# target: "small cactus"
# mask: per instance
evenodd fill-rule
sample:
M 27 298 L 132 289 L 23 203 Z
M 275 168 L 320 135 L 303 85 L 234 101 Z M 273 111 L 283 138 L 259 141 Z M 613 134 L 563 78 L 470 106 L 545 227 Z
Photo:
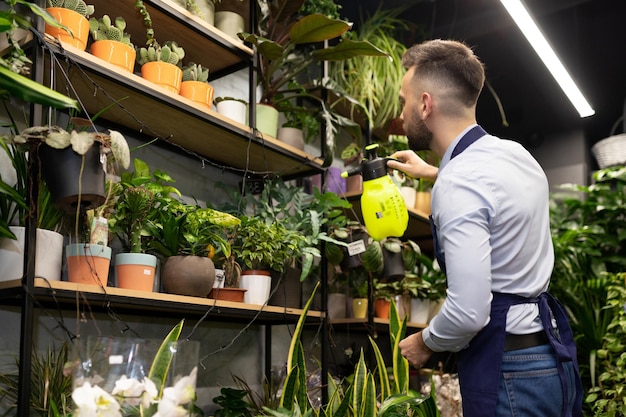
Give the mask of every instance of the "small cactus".
M 87 18 L 95 12 L 95 9 L 93 5 L 87 5 L 84 0 L 47 0 L 47 7 L 59 7 L 64 8 L 75 11 L 83 16 Z
M 121 17 L 116 17 L 114 26 L 109 15 L 105 15 L 99 19 L 93 18 L 89 19 L 90 29 L 94 41 L 103 40 L 113 40 L 122 42 L 132 47 L 134 47 L 130 41 L 130 35 L 124 31 L 126 27 L 126 21 Z
M 208 68 L 204 67 L 200 64 L 196 64 L 191 61 L 187 66 L 183 67 L 183 81 L 191 81 L 208 82 L 209 70 Z
M 140 48 L 137 57 L 137 62 L 142 65 L 148 62 L 161 61 L 170 63 L 179 67 L 185 55 L 185 51 L 182 47 L 178 46 L 176 42 L 172 41 L 166 41 L 163 46 L 158 45 L 156 42 L 151 46 Z

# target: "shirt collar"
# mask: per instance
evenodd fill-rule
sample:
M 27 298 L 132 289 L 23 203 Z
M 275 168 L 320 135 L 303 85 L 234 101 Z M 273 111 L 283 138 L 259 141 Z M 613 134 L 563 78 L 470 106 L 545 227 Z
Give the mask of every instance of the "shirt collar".
M 440 172 L 445 166 L 450 161 L 452 153 L 454 149 L 463 136 L 470 130 L 478 124 L 471 124 L 462 131 L 453 141 L 446 150 L 443 156 L 439 166 Z

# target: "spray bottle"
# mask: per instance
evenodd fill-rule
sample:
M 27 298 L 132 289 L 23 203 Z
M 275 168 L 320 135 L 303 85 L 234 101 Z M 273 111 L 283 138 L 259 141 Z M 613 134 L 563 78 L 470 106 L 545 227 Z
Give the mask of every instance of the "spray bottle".
M 342 178 L 358 174 L 363 175 L 363 192 L 361 198 L 361 208 L 365 226 L 372 239 L 379 241 L 389 236 L 402 237 L 408 225 L 408 210 L 399 189 L 388 174 L 387 162 L 390 158 L 377 157 L 378 144 L 372 144 L 365 147 L 366 155 L 358 167 L 352 170 L 342 172 Z

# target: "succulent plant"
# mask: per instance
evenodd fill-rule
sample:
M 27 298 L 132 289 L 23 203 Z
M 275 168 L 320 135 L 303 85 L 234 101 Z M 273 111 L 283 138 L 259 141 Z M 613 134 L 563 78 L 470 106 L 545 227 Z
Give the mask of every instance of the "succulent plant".
M 130 41 L 130 35 L 125 32 L 126 24 L 125 20 L 121 17 L 116 17 L 114 26 L 111 19 L 108 15 L 104 15 L 101 19 L 91 18 L 89 19 L 90 29 L 94 41 L 105 40 L 112 40 L 122 42 L 132 47 L 134 47 Z
M 137 58 L 137 62 L 142 65 L 148 62 L 161 61 L 170 63 L 179 66 L 185 55 L 185 51 L 182 47 L 178 46 L 176 42 L 172 41 L 166 41 L 162 47 L 158 43 L 154 42 L 152 46 L 144 47 L 140 48 Z
M 208 68 L 204 67 L 200 64 L 195 63 L 191 62 L 188 65 L 182 68 L 183 72 L 183 81 L 191 81 L 208 82 L 209 70 Z
M 95 9 L 93 5 L 87 5 L 84 0 L 47 0 L 47 7 L 59 7 L 69 9 L 75 11 L 80 14 L 87 18 L 94 13 Z

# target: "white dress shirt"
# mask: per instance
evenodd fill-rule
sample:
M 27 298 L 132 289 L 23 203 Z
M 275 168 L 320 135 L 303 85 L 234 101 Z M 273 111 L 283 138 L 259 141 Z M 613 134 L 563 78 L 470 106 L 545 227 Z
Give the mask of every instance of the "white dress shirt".
M 435 351 L 460 351 L 489 321 L 492 292 L 512 293 L 528 297 L 536 296 L 547 290 L 554 263 L 554 256 L 549 223 L 549 188 L 545 174 L 535 159 L 518 143 L 488 135 L 481 138 L 454 158 L 450 159 L 453 149 L 464 134 L 475 125 L 471 125 L 448 148 L 441 162 L 437 179 L 432 191 L 432 210 L 441 249 L 445 255 L 448 286 L 446 299 L 440 311 L 423 332 L 424 343 Z M 510 307 L 507 319 L 506 332 L 516 334 L 530 333 L 542 330 L 537 304 L 522 304 Z

